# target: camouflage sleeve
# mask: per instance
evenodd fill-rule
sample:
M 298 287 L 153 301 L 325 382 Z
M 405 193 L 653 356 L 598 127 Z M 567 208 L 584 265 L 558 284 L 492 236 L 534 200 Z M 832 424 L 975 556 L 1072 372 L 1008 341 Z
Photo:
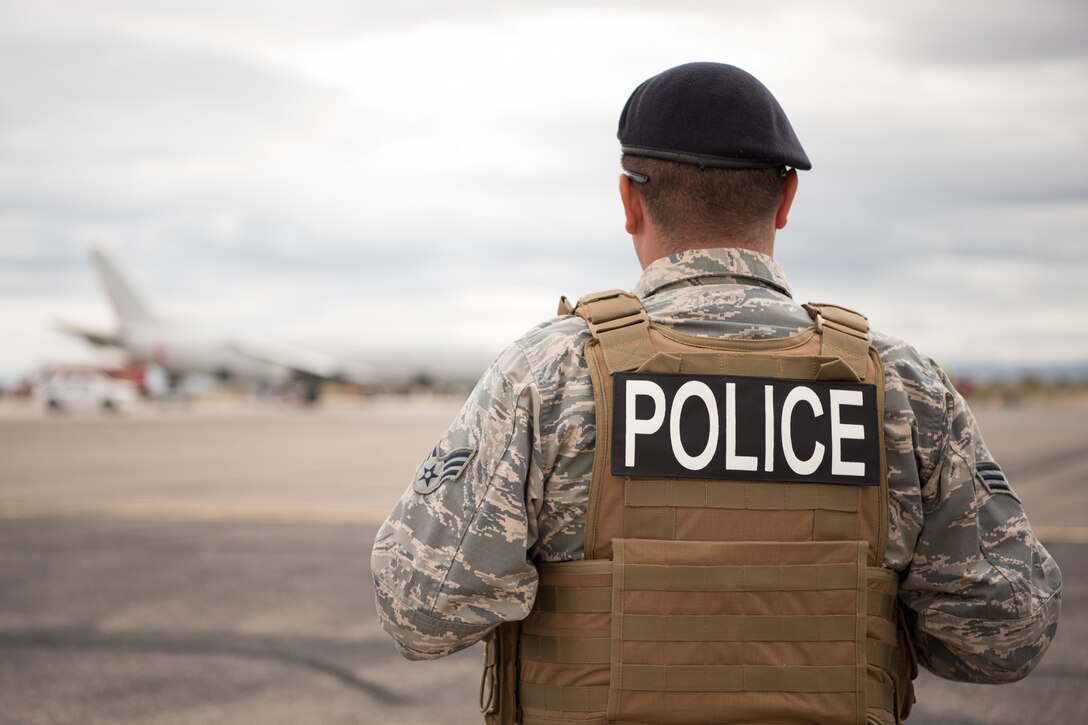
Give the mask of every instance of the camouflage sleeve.
M 1020 502 L 1000 468 L 987 449 L 966 402 L 934 364 L 929 364 L 943 404 L 918 407 L 916 441 L 932 441 L 935 445 L 920 452 L 922 525 L 900 595 L 908 606 L 913 638 L 921 663 L 937 675 L 954 680 L 981 683 L 1011 682 L 1025 677 L 1041 659 L 1055 634 L 1060 607 L 1061 574 L 1054 560 L 1035 537 Z M 931 439 L 927 427 L 935 431 Z
M 525 618 L 536 595 L 537 573 L 527 554 L 535 528 L 537 502 L 526 501 L 526 479 L 536 470 L 534 410 L 539 410 L 539 395 L 526 360 L 515 344 L 488 369 L 450 427 L 416 471 L 414 479 L 377 534 L 371 558 L 380 621 L 407 659 L 432 659 L 451 654 L 478 641 L 497 623 Z

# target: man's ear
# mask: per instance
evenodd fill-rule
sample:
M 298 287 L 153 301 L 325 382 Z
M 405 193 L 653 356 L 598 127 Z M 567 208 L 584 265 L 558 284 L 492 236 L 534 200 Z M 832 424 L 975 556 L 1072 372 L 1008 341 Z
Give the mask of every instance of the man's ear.
M 625 214 L 625 228 L 628 234 L 634 236 L 642 229 L 645 223 L 643 202 L 635 184 L 628 176 L 621 174 L 619 178 L 619 191 Z
M 790 169 L 784 178 L 782 188 L 775 219 L 775 229 L 783 229 L 787 225 L 788 216 L 797 190 L 798 182 L 798 176 L 795 169 Z

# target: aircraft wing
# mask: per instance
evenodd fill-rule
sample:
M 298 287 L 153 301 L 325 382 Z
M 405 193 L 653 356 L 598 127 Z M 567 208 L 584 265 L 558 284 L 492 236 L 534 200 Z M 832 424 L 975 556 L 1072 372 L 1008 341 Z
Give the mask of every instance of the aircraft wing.
M 122 342 L 118 334 L 114 332 L 105 332 L 99 329 L 92 329 L 79 324 L 58 320 L 54 322 L 54 327 L 60 331 L 78 337 L 80 337 L 97 346 L 110 347 L 123 347 Z
M 339 382 L 358 384 L 370 384 L 373 380 L 372 371 L 360 364 L 351 363 L 320 352 L 272 341 L 235 339 L 228 343 L 228 347 L 236 353 L 248 358 L 287 369 L 297 376 Z

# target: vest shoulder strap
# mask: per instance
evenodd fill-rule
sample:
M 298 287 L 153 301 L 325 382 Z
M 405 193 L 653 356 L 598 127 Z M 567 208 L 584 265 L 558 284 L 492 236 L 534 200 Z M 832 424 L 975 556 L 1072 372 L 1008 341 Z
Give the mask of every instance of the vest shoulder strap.
M 585 319 L 593 337 L 601 346 L 609 373 L 635 370 L 655 354 L 649 335 L 649 318 L 640 300 L 633 294 L 619 290 L 608 290 L 587 295 L 580 298 L 573 312 Z
M 586 320 L 593 338 L 601 345 L 609 373 L 635 370 L 655 355 L 649 334 L 649 319 L 641 302 L 635 295 L 621 290 L 607 290 L 586 295 L 580 298 L 576 306 L 572 306 L 565 297 L 561 298 L 557 314 L 577 314 Z M 860 380 L 866 379 L 871 338 L 868 320 L 865 315 L 841 306 L 827 303 L 808 303 L 803 306 L 812 318 L 821 337 L 821 356 L 829 358 L 841 358 Z
M 866 380 L 871 338 L 867 316 L 844 307 L 826 303 L 808 303 L 803 306 L 812 318 L 821 337 L 821 356 L 841 358 L 857 376 L 858 380 Z

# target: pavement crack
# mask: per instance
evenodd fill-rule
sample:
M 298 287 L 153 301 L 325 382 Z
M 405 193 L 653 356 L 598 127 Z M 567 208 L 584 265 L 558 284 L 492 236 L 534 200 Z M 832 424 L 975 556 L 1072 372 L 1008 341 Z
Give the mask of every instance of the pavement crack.
M 366 681 L 350 668 L 299 649 L 303 646 L 320 647 L 323 640 L 301 639 L 292 647 L 285 642 L 228 633 L 206 632 L 187 634 L 148 631 L 127 633 L 102 632 L 84 627 L 33 629 L 0 632 L 0 648 L 19 647 L 42 649 L 109 650 L 114 652 L 149 653 L 180 655 L 225 656 L 273 662 L 308 669 L 332 678 L 352 689 L 366 694 L 386 705 L 409 705 L 413 700 L 375 683 Z M 344 644 L 338 641 L 334 646 L 341 650 Z

